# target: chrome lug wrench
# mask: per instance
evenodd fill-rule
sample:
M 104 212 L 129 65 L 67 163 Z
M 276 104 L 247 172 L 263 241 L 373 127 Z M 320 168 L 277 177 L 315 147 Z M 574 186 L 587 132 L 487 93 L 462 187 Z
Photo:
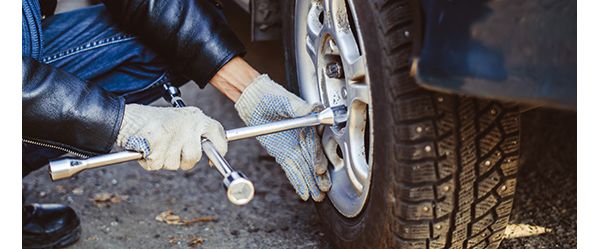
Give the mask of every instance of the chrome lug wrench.
M 327 108 L 320 112 L 311 114 L 301 117 L 283 120 L 261 125 L 238 128 L 226 131 L 226 140 L 232 141 L 264 135 L 297 128 L 320 125 L 336 125 L 347 121 L 346 108 L 342 106 Z M 63 158 L 51 161 L 49 165 L 49 170 L 52 180 L 58 180 L 68 178 L 82 171 L 94 168 L 112 165 L 129 161 L 142 159 L 143 157 L 141 153 L 134 151 L 124 151 L 120 152 L 112 153 L 91 157 L 86 159 L 70 158 Z M 234 171 L 224 158 L 218 153 L 216 149 L 209 140 L 203 138 L 202 146 L 210 161 L 215 168 L 224 178 L 223 182 L 227 192 L 227 196 L 230 201 L 237 205 L 242 205 L 247 203 L 253 198 L 254 192 L 253 184 L 240 172 Z M 166 88 L 167 91 L 172 91 L 173 98 L 166 98 L 175 106 L 183 106 L 183 103 L 178 95 L 178 91 Z

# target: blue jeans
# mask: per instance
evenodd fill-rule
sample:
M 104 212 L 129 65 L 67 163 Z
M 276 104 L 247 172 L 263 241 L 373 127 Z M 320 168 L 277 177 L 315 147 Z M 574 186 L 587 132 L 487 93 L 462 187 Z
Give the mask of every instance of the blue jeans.
M 124 96 L 127 103 L 136 103 L 147 104 L 161 97 L 162 91 L 161 85 L 168 82 L 178 87 L 188 81 L 170 72 L 164 61 L 154 52 L 142 44 L 140 40 L 133 36 L 120 31 L 112 21 L 103 4 L 55 15 L 42 20 L 43 45 L 42 62 L 61 69 L 86 80 L 90 84 L 99 86 L 117 95 Z M 61 156 L 65 152 L 23 143 L 23 176 L 47 164 L 49 160 Z

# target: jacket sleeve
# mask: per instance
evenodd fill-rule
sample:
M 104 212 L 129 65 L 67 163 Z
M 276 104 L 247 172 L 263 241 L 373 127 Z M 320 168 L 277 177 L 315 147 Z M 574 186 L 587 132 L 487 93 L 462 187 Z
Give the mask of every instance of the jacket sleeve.
M 180 73 L 196 82 L 200 87 L 204 87 L 207 83 L 216 73 L 223 66 L 234 57 L 244 53 L 244 47 L 227 25 L 222 12 L 213 0 L 164 0 L 160 1 L 146 0 L 102 0 L 112 16 L 123 29 L 141 38 L 144 43 L 162 56 Z
M 124 99 L 116 96 L 95 85 L 86 82 L 72 75 L 46 64 L 41 63 L 29 57 L 23 57 L 22 68 L 22 104 L 23 138 L 87 154 L 106 153 L 112 148 L 118 134 L 124 111 Z

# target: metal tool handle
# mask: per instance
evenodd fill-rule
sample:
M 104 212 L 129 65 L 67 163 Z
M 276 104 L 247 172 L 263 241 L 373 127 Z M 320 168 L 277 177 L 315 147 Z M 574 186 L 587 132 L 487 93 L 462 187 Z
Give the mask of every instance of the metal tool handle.
M 201 144 L 203 149 L 210 161 L 212 166 L 218 171 L 223 178 L 223 184 L 226 190 L 228 200 L 234 204 L 238 205 L 242 205 L 246 204 L 253 199 L 254 193 L 253 183 L 249 181 L 243 173 L 234 171 L 226 160 L 220 154 L 211 142 L 207 139 L 203 139 Z M 84 170 L 135 160 L 139 160 L 143 158 L 143 154 L 135 151 L 124 151 L 87 158 L 89 159 L 64 158 L 50 161 L 49 170 L 50 175 L 53 181 L 68 178 Z
M 322 124 L 333 124 L 333 112 L 329 107 L 319 113 L 311 114 L 307 116 L 279 121 L 261 125 L 239 128 L 226 131 L 226 137 L 228 141 L 232 141 L 274 133 L 297 128 Z M 127 151 L 112 153 L 88 158 L 84 159 L 66 158 L 50 161 L 50 174 L 53 180 L 58 180 L 70 177 L 83 170 L 115 164 L 133 160 L 138 160 L 142 158 L 142 154 L 138 152 Z M 212 161 L 227 161 L 220 160 L 221 156 L 217 153 L 211 157 L 208 151 L 213 151 L 203 147 L 204 150 Z M 224 169 L 227 167 L 220 167 Z
M 223 178 L 223 185 L 226 190 L 228 200 L 234 204 L 239 205 L 243 205 L 251 201 L 254 195 L 254 187 L 244 174 L 233 170 L 229 164 L 220 154 L 210 140 L 203 139 L 201 144 L 204 151 L 209 159 L 211 166 L 217 170 Z
M 226 137 L 228 141 L 231 141 L 260 136 L 303 127 L 321 125 L 330 125 L 334 124 L 334 112 L 331 108 L 327 108 L 322 111 L 317 113 L 312 113 L 305 116 L 277 121 L 265 124 L 245 127 L 229 130 L 226 131 Z
M 173 107 L 178 107 L 176 108 L 184 107 L 186 106 L 181 97 L 181 95 L 180 90 L 176 87 L 168 83 L 164 83 L 163 86 L 164 92 L 163 97 L 172 104 Z
M 53 181 L 68 178 L 84 170 L 115 164 L 121 163 L 134 160 L 138 160 L 143 158 L 143 154 L 135 151 L 123 151 L 121 152 L 111 153 L 88 158 L 87 159 L 67 158 L 63 158 L 55 160 L 51 160 L 49 163 L 49 172 Z
M 217 151 L 212 142 L 207 139 L 202 139 L 201 144 L 203 150 L 209 158 L 209 164 L 219 172 L 223 178 L 223 185 L 226 191 L 228 200 L 235 205 L 242 205 L 246 204 L 253 199 L 254 193 L 254 188 L 253 183 L 249 181 L 243 173 L 233 170 L 229 164 L 221 154 Z M 165 98 L 175 107 L 185 107 L 181 94 L 178 88 L 166 82 L 163 86 L 165 93 Z

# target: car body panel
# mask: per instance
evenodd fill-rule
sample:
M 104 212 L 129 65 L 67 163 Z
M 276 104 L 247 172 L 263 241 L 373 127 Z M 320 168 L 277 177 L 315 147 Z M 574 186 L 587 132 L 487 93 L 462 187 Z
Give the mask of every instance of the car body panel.
M 423 43 L 417 61 L 417 78 L 420 85 L 427 88 L 491 98 L 514 100 L 537 105 L 576 108 L 576 0 L 543 0 L 523 1 L 501 0 L 488 1 L 474 0 L 422 0 L 421 4 L 424 17 Z

